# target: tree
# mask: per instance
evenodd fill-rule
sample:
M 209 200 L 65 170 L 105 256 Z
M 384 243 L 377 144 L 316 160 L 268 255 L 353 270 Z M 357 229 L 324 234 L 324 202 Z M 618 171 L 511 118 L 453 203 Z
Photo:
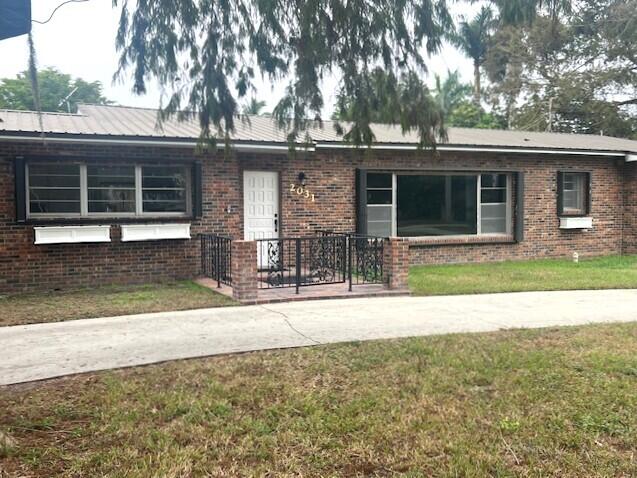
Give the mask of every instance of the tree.
M 474 102 L 465 100 L 459 103 L 450 113 L 446 118 L 446 123 L 448 126 L 469 128 L 488 129 L 504 129 L 507 123 L 503 117 L 492 112 L 486 112 L 481 106 L 476 106 Z
M 444 115 L 448 115 L 451 111 L 455 110 L 457 106 L 467 98 L 472 90 L 471 84 L 461 83 L 458 70 L 452 71 L 448 70 L 446 78 L 444 80 L 437 74 L 434 75 L 435 83 L 434 97 Z
M 39 71 L 37 75 L 42 111 L 67 111 L 67 103 L 59 104 L 77 87 L 77 91 L 69 98 L 71 111 L 77 111 L 77 103 L 106 104 L 112 103 L 102 95 L 102 86 L 100 82 L 88 82 L 80 78 L 72 79 L 70 75 L 64 74 L 53 68 L 49 68 Z M 37 110 L 32 91 L 29 73 L 25 71 L 18 74 L 16 79 L 0 79 L 0 108 L 22 110 Z
M 493 29 L 495 24 L 494 21 L 493 11 L 487 6 L 483 6 L 480 11 L 473 20 L 469 21 L 463 19 L 460 24 L 458 30 L 450 35 L 450 40 L 459 50 L 472 59 L 474 71 L 474 102 L 478 107 L 481 102 L 481 67 L 485 61 Z
M 244 105 L 242 109 L 242 113 L 248 115 L 259 115 L 267 103 L 264 101 L 260 101 L 253 97 Z
M 216 136 L 227 136 L 234 128 L 241 101 L 251 89 L 256 73 L 275 81 L 289 78 L 286 91 L 273 113 L 279 125 L 290 130 L 289 139 L 294 140 L 310 125 L 319 123 L 324 100 L 319 83 L 328 74 L 338 74 L 341 80 L 337 93 L 352 100 L 355 115 L 346 135 L 355 144 L 372 142 L 370 104 L 365 92 L 375 68 L 380 67 L 395 78 L 412 78 L 424 75 L 426 55 L 438 51 L 444 34 L 451 29 L 452 22 L 445 0 L 262 0 L 229 0 L 222 2 L 207 0 L 147 0 L 136 2 L 114 0 L 122 9 L 117 44 L 121 54 L 118 73 L 133 70 L 135 92 L 144 94 L 148 79 L 155 78 L 172 94 L 160 116 L 195 117 L 200 121 L 202 139 L 213 141 Z M 435 137 L 439 125 L 426 122 L 437 114 L 413 114 L 412 102 L 399 105 L 404 128 L 420 131 L 423 144 Z
M 611 135 L 625 137 L 637 137 L 637 40 L 635 27 L 637 23 L 637 0 L 581 0 L 570 8 L 560 7 L 557 15 L 549 8 L 539 14 L 531 25 L 524 25 L 517 29 L 503 28 L 496 33 L 493 45 L 489 52 L 485 67 L 493 84 L 492 100 L 499 105 L 504 104 L 510 126 L 523 129 Z
M 436 139 L 446 139 L 446 133 L 444 129 L 444 114 L 440 106 L 431 94 L 428 88 L 420 78 L 413 72 L 399 78 L 376 67 L 361 85 L 361 95 L 353 98 L 342 93 L 337 96 L 336 108 L 333 117 L 337 122 L 337 131 L 344 135 L 344 139 L 362 144 L 369 143 L 374 139 L 356 124 L 356 118 L 364 117 L 369 119 L 369 122 L 399 124 L 405 131 L 415 127 L 420 134 L 420 146 L 435 145 Z M 345 126 L 341 121 L 350 122 Z M 345 132 L 345 127 L 351 128 Z

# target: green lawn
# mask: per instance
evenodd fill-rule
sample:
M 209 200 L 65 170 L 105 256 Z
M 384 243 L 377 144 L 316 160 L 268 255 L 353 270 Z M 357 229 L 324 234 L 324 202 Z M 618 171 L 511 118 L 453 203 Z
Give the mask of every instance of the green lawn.
M 0 326 L 4 326 L 110 316 L 212 307 L 237 304 L 230 299 L 207 288 L 190 281 L 168 283 L 125 286 L 106 286 L 98 288 L 5 296 L 0 296 Z
M 579 260 L 579 264 L 568 260 L 555 259 L 491 263 L 411 267 L 409 277 L 409 283 L 412 293 L 416 295 L 438 295 L 507 292 L 549 290 L 603 289 L 622 288 L 637 288 L 637 256 L 614 256 Z
M 604 477 L 637 476 L 637 323 L 630 324 L 430 337 L 267 352 L 185 361 L 67 378 L 34 385 L 0 389 L 0 475 L 5 476 L 125 476 L 129 477 L 268 476 L 547 477 Z

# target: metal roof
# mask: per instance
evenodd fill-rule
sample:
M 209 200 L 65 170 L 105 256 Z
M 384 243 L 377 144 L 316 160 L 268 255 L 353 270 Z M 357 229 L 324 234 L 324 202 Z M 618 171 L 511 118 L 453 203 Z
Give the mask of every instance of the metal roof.
M 141 138 L 153 140 L 197 140 L 200 130 L 197 120 L 178 121 L 171 119 L 158 124 L 157 110 L 121 106 L 79 105 L 77 114 L 55 113 L 42 113 L 42 119 L 45 133 L 49 135 L 71 135 L 83 138 L 97 137 L 133 140 Z M 475 148 L 480 149 L 536 149 L 561 151 L 600 152 L 637 155 L 637 141 L 606 136 L 458 128 L 450 127 L 448 131 L 448 142 L 439 146 L 445 149 Z M 236 131 L 230 136 L 233 142 L 259 143 L 287 145 L 287 132 L 279 129 L 272 118 L 261 116 L 248 116 L 246 121 L 237 120 Z M 32 136 L 40 134 L 38 113 L 29 111 L 0 110 L 0 137 L 14 136 Z M 376 139 L 374 146 L 398 149 L 418 145 L 417 132 L 403 133 L 399 126 L 375 124 L 371 126 Z M 335 130 L 335 121 L 323 121 L 323 128 L 310 128 L 308 135 L 315 147 L 342 147 L 346 146 Z

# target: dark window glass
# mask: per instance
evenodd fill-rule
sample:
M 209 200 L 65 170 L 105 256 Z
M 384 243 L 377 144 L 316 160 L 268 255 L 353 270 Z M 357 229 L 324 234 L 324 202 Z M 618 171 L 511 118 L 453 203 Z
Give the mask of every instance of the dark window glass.
M 383 173 L 367 173 L 367 188 L 387 188 L 392 189 L 392 175 Z
M 481 193 L 481 203 L 506 203 L 506 188 L 500 189 L 486 189 L 482 188 Z
M 57 164 L 39 165 L 29 164 L 29 208 L 31 214 L 79 214 L 81 210 L 80 179 L 80 166 L 76 164 Z
M 392 190 L 367 190 L 367 205 L 383 205 L 392 204 Z
M 505 188 L 507 184 L 507 174 L 487 173 L 481 175 L 481 188 L 489 188 L 494 187 Z
M 165 212 L 186 212 L 187 206 L 187 173 L 185 168 L 181 167 L 157 166 L 144 166 L 142 169 L 142 185 L 143 207 L 144 212 L 158 213 Z
M 88 213 L 134 213 L 136 209 L 135 206 L 135 170 L 134 166 L 100 166 L 88 165 L 87 170 L 88 202 Z
M 456 176 L 430 175 L 432 176 L 406 175 L 397 177 L 397 231 L 399 236 L 433 236 L 477 234 L 477 176 L 460 175 Z

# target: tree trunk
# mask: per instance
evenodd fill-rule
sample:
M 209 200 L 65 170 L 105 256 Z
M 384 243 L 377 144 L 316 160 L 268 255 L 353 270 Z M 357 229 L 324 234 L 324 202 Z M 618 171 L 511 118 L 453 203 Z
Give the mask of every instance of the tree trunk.
M 474 61 L 474 102 L 476 106 L 480 107 L 481 101 L 481 83 L 480 66 L 478 62 Z

